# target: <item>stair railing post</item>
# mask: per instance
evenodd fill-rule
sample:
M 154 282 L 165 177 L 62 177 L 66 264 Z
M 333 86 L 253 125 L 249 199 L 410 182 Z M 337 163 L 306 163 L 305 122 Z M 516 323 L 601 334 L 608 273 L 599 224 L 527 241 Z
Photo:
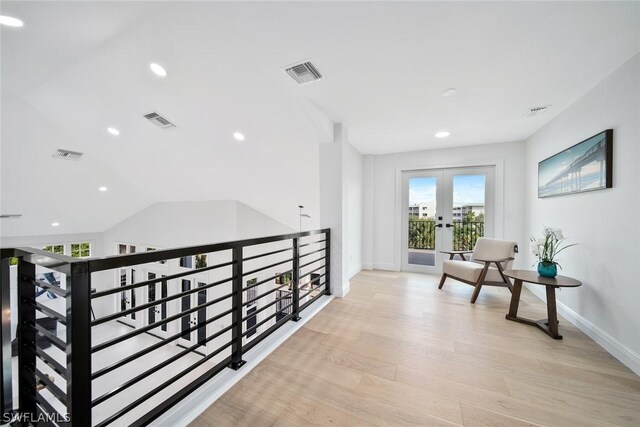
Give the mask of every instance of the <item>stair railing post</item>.
M 325 295 L 331 295 L 330 278 L 331 274 L 330 273 L 331 246 L 330 239 L 330 230 L 327 230 L 326 234 L 325 249 Z
M 299 288 L 299 238 L 295 237 L 297 238 L 293 238 L 293 259 L 292 274 L 293 288 L 292 303 L 292 320 L 298 322 L 301 318 L 299 315 L 299 301 L 300 297 Z
M 36 416 L 36 357 L 35 351 L 36 345 L 36 332 L 35 328 L 36 312 L 34 304 L 35 300 L 35 265 L 20 258 L 18 264 L 18 324 L 17 329 L 19 380 L 18 411 L 27 418 Z
M 71 424 L 78 426 L 91 426 L 92 414 L 91 349 L 91 275 L 87 260 L 70 263 L 70 273 L 67 277 L 66 318 L 67 322 L 66 343 L 67 369 L 67 415 Z
M 228 366 L 232 369 L 237 370 L 246 363 L 243 359 L 243 324 L 242 320 L 243 316 L 243 246 L 237 245 L 232 248 L 233 266 L 232 293 L 232 359 Z
M 0 337 L 2 348 L 2 357 L 0 371 L 1 394 L 0 409 L 3 417 L 13 412 L 12 388 L 11 335 L 10 293 L 10 257 L 1 258 L 0 276 L 1 322 Z

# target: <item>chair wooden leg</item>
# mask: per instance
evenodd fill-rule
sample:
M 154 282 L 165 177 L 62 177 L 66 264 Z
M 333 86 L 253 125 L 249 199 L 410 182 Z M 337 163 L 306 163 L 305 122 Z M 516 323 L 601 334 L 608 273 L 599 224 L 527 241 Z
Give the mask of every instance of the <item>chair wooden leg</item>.
M 474 291 L 471 298 L 470 303 L 473 304 L 475 303 L 478 297 L 488 271 L 489 266 L 490 262 L 485 262 L 485 265 L 483 271 L 482 271 L 478 280 L 474 288 Z
M 443 286 L 447 277 L 447 275 L 443 273 L 439 284 L 438 289 L 442 289 Z

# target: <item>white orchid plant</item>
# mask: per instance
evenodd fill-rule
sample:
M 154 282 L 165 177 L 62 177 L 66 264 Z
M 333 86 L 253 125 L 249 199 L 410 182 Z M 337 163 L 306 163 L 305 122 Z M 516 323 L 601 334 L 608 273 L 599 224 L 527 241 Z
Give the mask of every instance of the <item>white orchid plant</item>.
M 564 250 L 577 244 L 563 244 L 565 238 L 561 229 L 556 229 L 549 227 L 544 227 L 543 232 L 543 237 L 538 238 L 530 237 L 530 249 L 533 254 L 538 257 L 539 262 L 546 264 L 555 264 L 561 267 L 555 259 L 558 254 Z

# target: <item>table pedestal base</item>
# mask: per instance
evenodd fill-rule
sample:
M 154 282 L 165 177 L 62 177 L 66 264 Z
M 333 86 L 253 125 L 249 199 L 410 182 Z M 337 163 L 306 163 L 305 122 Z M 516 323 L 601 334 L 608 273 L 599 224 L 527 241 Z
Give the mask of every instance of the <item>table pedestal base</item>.
M 510 304 L 509 313 L 504 317 L 508 320 L 535 326 L 551 337 L 559 340 L 563 338 L 558 332 L 558 326 L 559 322 L 557 318 L 555 291 L 556 286 L 546 286 L 547 307 L 548 319 L 541 320 L 537 321 L 516 316 L 517 314 L 522 286 L 523 280 L 516 279 L 513 286 L 511 303 Z

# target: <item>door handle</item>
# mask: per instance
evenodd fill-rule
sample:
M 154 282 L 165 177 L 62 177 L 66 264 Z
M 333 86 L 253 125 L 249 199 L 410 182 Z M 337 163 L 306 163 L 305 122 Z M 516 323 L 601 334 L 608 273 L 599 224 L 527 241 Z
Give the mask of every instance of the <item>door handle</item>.
M 446 224 L 446 228 L 450 228 L 454 226 L 453 225 L 448 223 Z
M 443 224 L 439 223 L 441 224 L 436 224 L 435 227 L 440 228 L 444 227 L 443 226 Z

